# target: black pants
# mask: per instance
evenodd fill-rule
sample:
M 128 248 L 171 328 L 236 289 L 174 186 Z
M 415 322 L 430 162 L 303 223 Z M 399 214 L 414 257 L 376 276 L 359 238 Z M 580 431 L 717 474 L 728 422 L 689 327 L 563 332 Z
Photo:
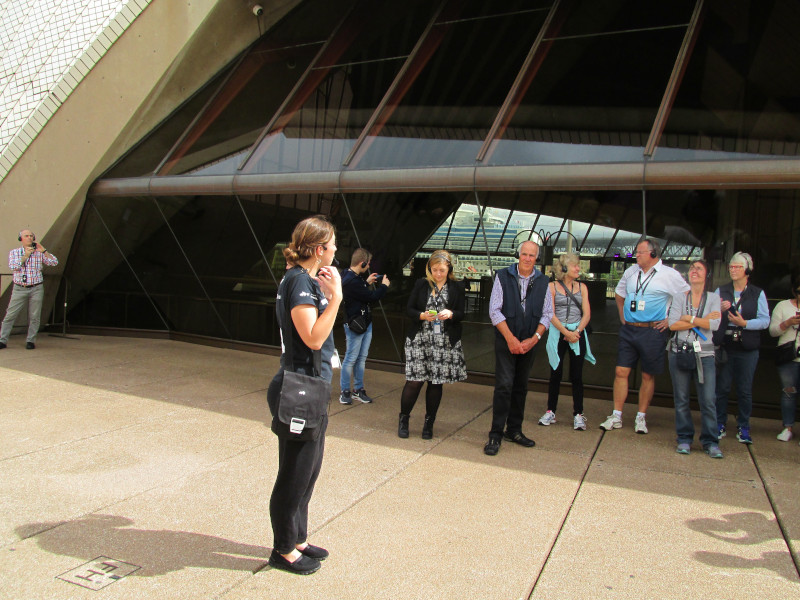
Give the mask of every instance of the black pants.
M 524 354 L 512 354 L 508 348 L 507 342 L 501 336 L 496 336 L 495 345 L 495 355 L 496 359 L 495 376 L 496 382 L 493 399 L 493 419 L 489 437 L 501 438 L 505 429 L 510 433 L 520 432 L 523 422 L 529 374 L 533 365 L 535 354 L 535 348 Z
M 581 355 L 577 356 L 569 349 L 569 343 L 565 341 L 562 333 L 559 338 L 557 352 L 560 359 L 558 368 L 554 370 L 551 368 L 548 393 L 548 411 L 556 412 L 561 381 L 564 368 L 565 356 L 569 355 L 569 377 L 572 385 L 573 405 L 573 415 L 582 414 L 583 410 L 584 389 L 582 378 L 582 373 L 586 351 L 585 331 L 579 341 Z
M 304 442 L 279 439 L 279 456 L 278 471 L 270 500 L 270 514 L 273 532 L 273 548 L 281 554 L 288 554 L 299 544 L 306 542 L 308 533 L 308 506 L 322 465 L 326 430 L 328 422 L 327 414 L 321 426 L 322 430 L 317 440 Z M 268 390 L 268 398 L 271 409 L 277 405 L 277 400 L 283 380 L 282 370 L 272 381 Z

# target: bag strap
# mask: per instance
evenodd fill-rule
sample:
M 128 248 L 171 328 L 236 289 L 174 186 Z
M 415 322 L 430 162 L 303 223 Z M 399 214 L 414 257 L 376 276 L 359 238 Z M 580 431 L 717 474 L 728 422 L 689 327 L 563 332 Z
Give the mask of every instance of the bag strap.
M 580 312 L 582 319 L 583 315 L 582 306 L 575 296 L 571 291 L 567 289 L 562 280 L 557 280 L 562 287 L 567 296 L 573 301 L 578 308 Z
M 291 322 L 291 317 L 288 306 L 288 295 L 287 291 L 292 281 L 305 271 L 297 271 L 295 275 L 292 275 L 293 268 L 285 276 L 279 287 L 279 295 L 283 291 L 282 298 L 283 302 L 276 302 L 276 313 L 281 330 L 285 353 L 284 365 L 289 370 L 294 371 L 293 354 L 293 342 L 292 327 L 288 327 Z M 313 367 L 315 376 L 321 376 L 321 350 L 313 350 Z

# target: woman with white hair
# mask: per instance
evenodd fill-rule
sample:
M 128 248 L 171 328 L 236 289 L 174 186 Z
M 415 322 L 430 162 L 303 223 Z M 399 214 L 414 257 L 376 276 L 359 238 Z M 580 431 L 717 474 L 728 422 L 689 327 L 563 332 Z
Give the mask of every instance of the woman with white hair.
M 760 333 L 769 327 L 770 318 L 767 300 L 763 290 L 749 283 L 749 278 L 753 271 L 753 259 L 748 253 L 738 252 L 732 256 L 728 266 L 731 282 L 715 290 L 721 299 L 722 320 L 713 337 L 717 355 L 716 406 L 719 439 L 726 435 L 728 399 L 732 382 L 736 385 L 738 405 L 737 430 L 737 441 L 751 445 L 750 420 L 752 409 L 752 383 L 759 357 Z
M 593 365 L 596 361 L 591 352 L 586 331 L 591 315 L 587 285 L 577 280 L 580 274 L 580 256 L 575 253 L 565 253 L 560 256 L 555 265 L 554 270 L 556 281 L 549 283 L 549 292 L 553 297 L 554 314 L 551 320 L 546 348 L 551 368 L 550 374 L 547 411 L 539 420 L 540 425 L 548 426 L 556 422 L 556 412 L 565 357 L 569 353 L 569 378 L 572 386 L 573 406 L 573 429 L 586 431 L 586 420 L 583 413 L 583 384 L 582 373 L 584 361 L 588 360 Z

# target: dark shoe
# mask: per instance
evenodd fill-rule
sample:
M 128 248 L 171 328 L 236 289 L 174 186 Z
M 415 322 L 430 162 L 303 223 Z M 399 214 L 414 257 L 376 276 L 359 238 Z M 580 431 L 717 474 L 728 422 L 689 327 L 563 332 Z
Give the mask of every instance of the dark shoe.
M 26 349 L 30 350 L 35 349 L 35 344 L 32 342 L 27 342 L 26 345 Z
M 352 403 L 351 396 L 351 392 L 348 390 L 343 390 L 340 394 L 339 401 L 341 404 L 346 405 L 351 405 Z
M 409 420 L 410 416 L 399 413 L 398 437 L 403 438 L 409 438 Z
M 488 443 L 484 447 L 484 454 L 491 456 L 495 456 L 498 453 L 501 441 L 498 439 L 490 436 Z
M 0 342 L 0 349 L 4 349 L 8 346 L 4 343 Z
M 321 561 L 325 559 L 329 556 L 329 552 L 325 549 L 314 545 L 308 544 L 305 549 L 299 551 L 303 554 L 303 555 L 319 561 Z
M 527 437 L 520 431 L 515 432 L 511 433 L 507 431 L 503 434 L 505 439 L 511 441 L 520 445 L 524 447 L 531 447 L 535 446 L 535 442 Z
M 426 415 L 425 418 L 421 436 L 423 440 L 424 439 L 428 440 L 432 439 L 433 435 L 433 425 L 436 418 Z
M 352 398 L 357 399 L 363 403 L 372 403 L 373 399 L 368 396 L 364 388 L 359 389 L 359 390 L 352 392 Z
M 315 572 L 320 569 L 321 565 L 319 560 L 303 555 L 292 563 L 285 558 L 273 548 L 268 563 L 271 567 L 292 573 L 302 575 L 307 575 Z

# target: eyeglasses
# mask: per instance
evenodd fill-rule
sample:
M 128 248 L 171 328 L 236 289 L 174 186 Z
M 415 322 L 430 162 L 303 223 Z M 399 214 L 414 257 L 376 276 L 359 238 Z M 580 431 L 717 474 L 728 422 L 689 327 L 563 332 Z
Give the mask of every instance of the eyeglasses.
M 699 266 L 690 266 L 689 271 L 690 272 L 695 271 L 695 272 L 704 270 L 703 269 L 703 267 Z
M 735 264 L 733 265 L 729 265 L 728 268 L 729 270 L 733 270 L 744 269 L 744 267 L 743 265 Z

